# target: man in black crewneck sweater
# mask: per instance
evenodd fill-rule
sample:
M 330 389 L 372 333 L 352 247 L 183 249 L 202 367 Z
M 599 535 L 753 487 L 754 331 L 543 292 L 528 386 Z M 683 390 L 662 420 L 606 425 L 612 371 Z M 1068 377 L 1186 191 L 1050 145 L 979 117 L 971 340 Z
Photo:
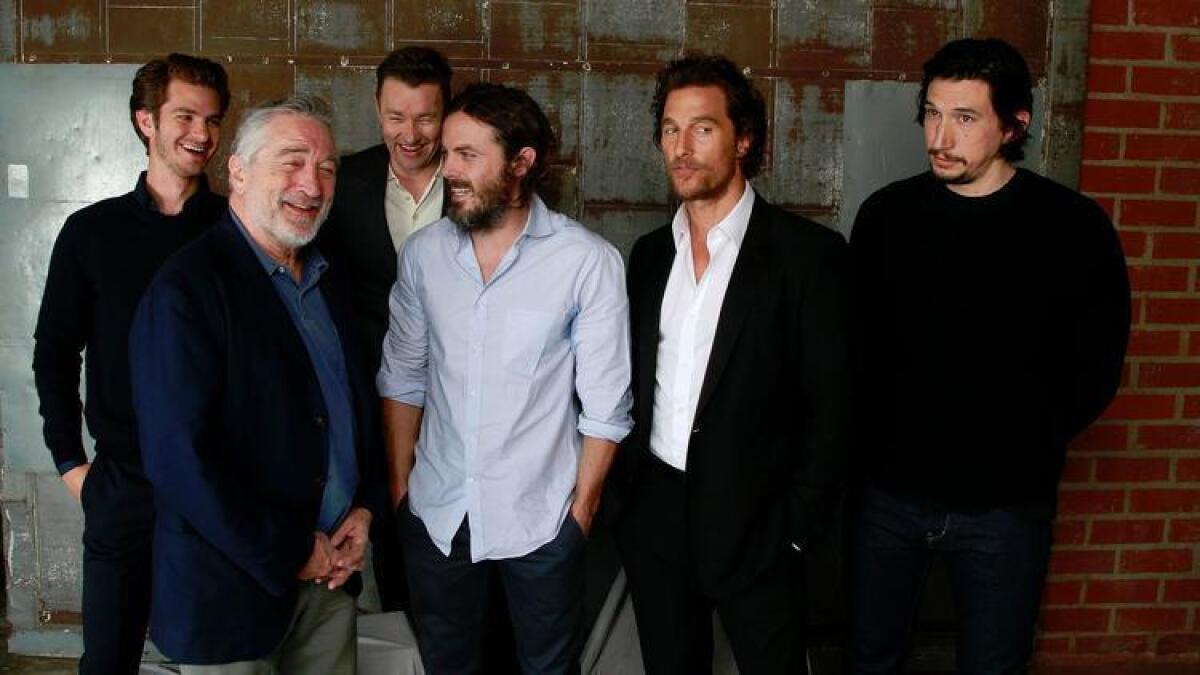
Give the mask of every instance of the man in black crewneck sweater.
M 1129 284 L 1119 240 L 1106 214 L 1092 200 L 1013 164 L 1020 159 L 1032 108 L 1031 79 L 1023 58 L 1002 41 L 966 39 L 948 43 L 925 66 L 918 108 L 932 170 L 878 190 L 860 208 L 852 235 L 860 348 L 860 445 L 866 469 L 852 535 L 853 659 L 855 673 L 901 673 L 916 607 L 934 554 L 946 556 L 958 620 L 957 673 L 1024 673 L 1031 655 L 1034 627 L 1049 554 L 1056 493 L 1067 442 L 1099 416 L 1118 388 L 1130 320 Z
M 35 334 L 34 369 L 46 444 L 69 492 L 81 501 L 85 516 L 82 614 L 85 646 L 79 672 L 113 674 L 136 673 L 141 659 L 150 605 L 151 545 L 155 509 L 151 488 L 143 473 L 130 390 L 128 339 L 134 309 L 154 273 L 168 256 L 212 224 L 226 209 L 226 199 L 209 191 L 203 170 L 218 148 L 219 126 L 231 98 L 224 69 L 211 60 L 175 54 L 146 63 L 134 77 L 130 101 L 131 121 L 148 154 L 148 165 L 132 192 L 85 207 L 68 218 L 54 244 Z M 90 463 L 82 443 L 81 409 L 95 443 L 95 457 Z M 80 351 L 85 350 L 86 405 L 80 405 Z

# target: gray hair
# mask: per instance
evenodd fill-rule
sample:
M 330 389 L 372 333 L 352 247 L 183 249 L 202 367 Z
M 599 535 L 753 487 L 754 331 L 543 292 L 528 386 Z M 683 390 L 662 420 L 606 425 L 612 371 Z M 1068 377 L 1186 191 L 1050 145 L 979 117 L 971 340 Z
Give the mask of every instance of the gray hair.
M 329 132 L 333 140 L 332 110 L 329 104 L 321 97 L 305 95 L 297 95 L 282 99 L 271 101 L 254 108 L 245 115 L 238 127 L 231 152 L 249 167 L 256 155 L 266 142 L 264 131 L 267 125 L 276 118 L 283 115 L 299 115 L 321 123 Z

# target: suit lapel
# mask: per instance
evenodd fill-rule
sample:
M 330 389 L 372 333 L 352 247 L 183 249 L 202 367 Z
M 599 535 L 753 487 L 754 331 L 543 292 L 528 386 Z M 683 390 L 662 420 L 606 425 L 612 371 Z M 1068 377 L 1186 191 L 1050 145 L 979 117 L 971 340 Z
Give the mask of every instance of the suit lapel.
M 743 242 L 739 253 L 723 300 L 711 351 L 700 393 L 695 414 L 698 420 L 712 394 L 732 354 L 747 313 L 760 291 L 762 281 L 767 265 L 769 224 L 768 207 L 765 200 L 757 196 Z

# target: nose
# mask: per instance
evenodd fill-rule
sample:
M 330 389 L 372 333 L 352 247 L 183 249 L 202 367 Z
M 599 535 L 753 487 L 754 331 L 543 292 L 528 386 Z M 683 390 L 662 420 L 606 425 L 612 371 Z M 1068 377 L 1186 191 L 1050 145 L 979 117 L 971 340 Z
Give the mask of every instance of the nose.
M 409 119 L 401 123 L 400 130 L 400 136 L 403 143 L 410 144 L 416 139 L 416 125 L 415 120 Z
M 691 155 L 693 150 L 693 142 L 689 133 L 685 130 L 681 130 L 674 135 L 670 141 L 671 145 L 670 149 L 672 158 L 683 158 Z
M 205 142 L 209 142 L 211 135 L 210 127 L 207 120 L 201 117 L 197 117 L 192 120 L 189 131 L 190 135 Z
M 931 136 L 930 150 L 946 150 L 952 148 L 954 143 L 954 135 L 951 125 L 945 123 L 944 117 L 935 121 Z
M 321 174 L 319 166 L 315 164 L 307 164 L 295 174 L 296 182 L 296 187 L 304 194 L 309 197 L 316 198 L 321 198 L 324 193 Z

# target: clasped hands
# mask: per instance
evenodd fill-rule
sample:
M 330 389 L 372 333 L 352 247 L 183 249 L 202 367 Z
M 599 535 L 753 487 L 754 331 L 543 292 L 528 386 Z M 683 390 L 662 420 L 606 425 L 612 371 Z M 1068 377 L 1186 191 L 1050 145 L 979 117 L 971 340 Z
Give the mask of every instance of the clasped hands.
M 368 510 L 360 507 L 353 508 L 332 536 L 328 536 L 323 532 L 315 532 L 313 550 L 307 562 L 297 575 L 298 579 L 326 585 L 332 591 L 345 583 L 354 572 L 362 570 L 372 516 Z

